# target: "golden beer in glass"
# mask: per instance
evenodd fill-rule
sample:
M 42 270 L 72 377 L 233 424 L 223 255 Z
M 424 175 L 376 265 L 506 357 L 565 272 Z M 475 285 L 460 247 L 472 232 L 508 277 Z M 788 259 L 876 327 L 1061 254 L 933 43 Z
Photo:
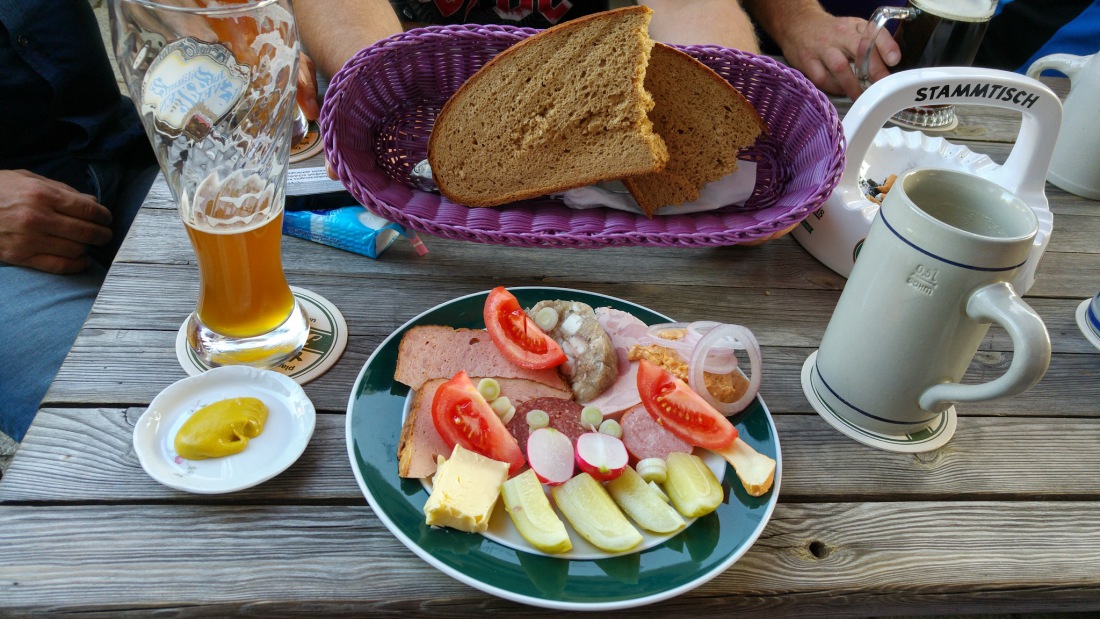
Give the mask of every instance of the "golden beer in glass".
M 119 66 L 176 201 L 198 262 L 200 283 L 197 307 L 184 326 L 190 353 L 207 366 L 240 364 L 273 368 L 298 354 L 308 337 L 308 321 L 288 285 L 281 263 L 282 218 L 295 98 L 299 45 L 288 0 L 111 0 L 112 40 Z

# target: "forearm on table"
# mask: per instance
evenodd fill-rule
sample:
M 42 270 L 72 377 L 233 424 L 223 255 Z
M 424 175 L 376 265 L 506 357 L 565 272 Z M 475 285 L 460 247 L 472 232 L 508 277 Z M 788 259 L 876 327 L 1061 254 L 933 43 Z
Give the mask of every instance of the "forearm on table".
M 363 48 L 381 39 L 402 31 L 402 26 L 388 0 L 294 0 L 294 9 L 300 38 L 305 52 L 313 59 L 321 73 L 330 78 L 346 61 Z
M 672 44 L 714 44 L 754 53 L 759 53 L 759 44 L 752 24 L 737 0 L 639 0 L 639 4 L 646 5 L 654 11 L 650 26 L 650 35 L 656 40 Z
M 825 15 L 825 11 L 818 0 L 744 0 L 744 9 L 759 26 L 765 32 L 781 47 L 788 42 L 793 26 L 806 22 L 809 17 L 816 14 Z

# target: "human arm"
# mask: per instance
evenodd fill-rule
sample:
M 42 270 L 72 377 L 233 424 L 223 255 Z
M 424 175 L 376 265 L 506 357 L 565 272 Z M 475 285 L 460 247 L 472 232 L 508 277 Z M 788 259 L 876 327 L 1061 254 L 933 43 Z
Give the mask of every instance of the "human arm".
M 735 48 L 746 52 L 759 53 L 759 44 L 751 21 L 737 0 L 639 0 L 639 4 L 646 5 L 654 11 L 650 26 L 651 38 L 665 43 L 685 45 L 692 44 L 712 44 Z
M 402 32 L 401 24 L 388 0 L 296 0 L 293 5 L 300 38 L 305 51 L 314 62 L 322 74 L 330 78 L 341 68 L 346 61 L 363 48 L 383 38 Z
M 0 170 L 0 187 L 5 188 L 0 194 L 0 261 L 52 273 L 73 273 L 81 271 L 90 264 L 89 247 L 106 244 L 111 238 L 111 212 L 93 197 L 79 192 L 65 184 L 22 170 Z
M 817 0 L 744 0 L 746 9 L 753 18 L 779 45 L 787 62 L 800 71 L 818 87 L 831 94 L 843 94 L 855 100 L 863 91 L 849 63 L 862 64 L 861 43 L 868 21 L 853 17 L 836 17 L 826 12 Z M 870 71 L 872 82 L 881 79 L 889 74 L 888 66 L 894 66 L 900 58 L 900 51 L 891 37 L 880 33 L 875 42 L 876 48 L 871 56 Z

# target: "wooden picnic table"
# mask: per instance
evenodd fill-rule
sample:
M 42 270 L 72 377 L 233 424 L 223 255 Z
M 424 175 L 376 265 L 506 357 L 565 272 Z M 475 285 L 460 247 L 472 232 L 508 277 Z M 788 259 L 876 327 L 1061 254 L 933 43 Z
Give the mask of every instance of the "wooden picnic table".
M 301 458 L 283 474 L 248 490 L 220 495 L 196 495 L 163 487 L 141 470 L 132 445 L 135 422 L 159 391 L 186 376 L 173 351 L 178 327 L 195 306 L 198 286 L 194 256 L 164 181 L 154 185 L 83 329 L 0 486 L 0 614 L 63 612 L 110 617 L 161 611 L 176 616 L 235 614 L 322 615 L 550 613 L 490 596 L 436 571 L 401 544 L 371 510 L 353 475 L 345 442 L 345 415 L 351 388 L 364 362 L 387 335 L 421 311 L 462 295 L 498 286 L 549 285 L 588 290 L 633 301 L 673 317 L 742 323 L 754 331 L 764 348 L 763 394 L 782 443 L 783 475 L 777 508 L 762 535 L 742 558 L 718 577 L 679 597 L 630 611 L 631 615 L 878 615 L 1100 610 L 1100 352 L 1083 337 L 1073 318 L 1078 304 L 1100 288 L 1100 204 L 1047 186 L 1055 230 L 1027 300 L 1046 321 L 1054 349 L 1048 373 L 1038 385 L 1018 397 L 959 407 L 958 432 L 945 447 L 911 456 L 871 449 L 838 433 L 813 411 L 799 383 L 802 364 L 819 343 L 844 282 L 788 237 L 760 246 L 699 249 L 638 247 L 591 250 L 513 248 L 425 237 L 426 257 L 401 240 L 375 260 L 296 238 L 286 238 L 282 249 L 289 282 L 324 295 L 342 311 L 351 333 L 346 352 L 332 370 L 304 387 L 319 412 L 315 433 Z M 1010 150 L 1019 121 L 1006 111 L 960 107 L 961 125 L 947 137 L 1002 162 Z M 1011 357 L 1009 337 L 994 326 L 971 365 L 967 380 L 984 381 L 1006 369 Z M 842 118 L 849 102 L 836 100 Z

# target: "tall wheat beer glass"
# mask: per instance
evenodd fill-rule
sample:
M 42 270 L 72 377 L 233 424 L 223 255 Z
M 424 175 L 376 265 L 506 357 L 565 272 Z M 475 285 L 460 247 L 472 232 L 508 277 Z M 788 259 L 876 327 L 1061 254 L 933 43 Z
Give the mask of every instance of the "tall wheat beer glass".
M 198 262 L 200 281 L 199 304 L 184 328 L 191 353 L 209 366 L 240 364 L 271 368 L 298 354 L 308 335 L 308 321 L 286 282 L 282 268 L 280 247 L 285 187 L 295 99 L 299 45 L 288 0 L 111 0 L 112 37 L 117 62 L 175 198 Z

